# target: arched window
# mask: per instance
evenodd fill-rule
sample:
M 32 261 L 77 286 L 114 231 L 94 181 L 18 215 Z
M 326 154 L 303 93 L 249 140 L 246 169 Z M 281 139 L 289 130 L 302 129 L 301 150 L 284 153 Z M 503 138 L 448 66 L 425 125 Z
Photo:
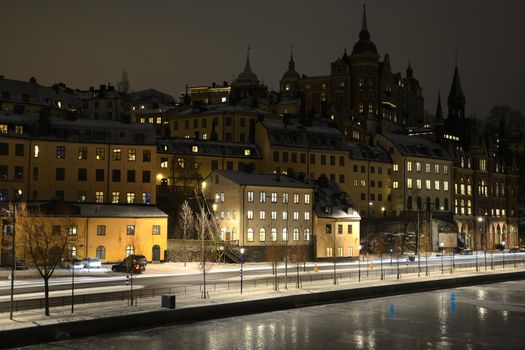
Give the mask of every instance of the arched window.
M 418 196 L 416 201 L 417 203 L 417 209 L 420 210 L 422 209 L 422 202 L 421 197 Z
M 106 251 L 104 246 L 98 246 L 96 249 L 96 256 L 97 258 L 102 260 L 106 258 Z
M 286 228 L 285 227 L 282 231 L 282 240 L 284 241 L 288 241 L 288 229 Z
M 127 258 L 130 255 L 134 254 L 134 246 L 132 245 L 128 245 L 126 248 L 126 254 L 125 254 Z
M 259 241 L 261 242 L 265 242 L 266 240 L 266 232 L 264 228 L 260 228 L 259 233 Z
M 449 210 L 449 205 L 448 198 L 445 198 L 444 201 L 444 210 Z
M 254 232 L 252 228 L 248 228 L 247 235 L 247 241 L 249 242 L 253 242 L 254 238 Z
M 299 239 L 299 230 L 298 228 L 294 228 L 293 233 L 293 239 L 294 241 L 298 241 Z
M 305 228 L 307 229 L 304 229 L 304 239 L 305 241 L 309 241 L 310 239 L 310 232 L 309 228 Z
M 78 257 L 77 256 L 77 248 L 74 246 L 70 246 L 69 249 L 69 257 L 74 258 Z
M 413 203 L 412 196 L 408 196 L 407 203 L 407 208 L 408 210 L 412 210 L 412 205 Z
M 276 240 L 277 242 L 277 230 L 276 228 L 272 228 L 271 231 L 271 240 L 275 242 Z
M 430 211 L 431 207 L 431 201 L 429 197 L 427 197 L 426 200 L 426 210 L 429 211 Z
M 236 229 L 237 228 L 233 227 L 231 233 L 232 231 L 232 240 L 237 240 L 237 236 Z
M 441 210 L 440 206 L 440 202 L 439 198 L 436 197 L 435 200 L 435 210 Z

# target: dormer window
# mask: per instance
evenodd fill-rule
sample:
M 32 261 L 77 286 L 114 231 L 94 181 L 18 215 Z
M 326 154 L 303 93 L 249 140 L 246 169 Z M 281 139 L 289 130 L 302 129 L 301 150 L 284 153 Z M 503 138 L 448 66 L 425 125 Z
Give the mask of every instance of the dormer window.
M 251 150 L 249 149 L 245 149 L 244 152 L 245 157 L 246 156 L 250 156 L 251 152 Z
M 198 153 L 199 149 L 198 151 L 198 146 L 194 145 L 193 147 L 192 145 L 192 152 L 194 153 Z

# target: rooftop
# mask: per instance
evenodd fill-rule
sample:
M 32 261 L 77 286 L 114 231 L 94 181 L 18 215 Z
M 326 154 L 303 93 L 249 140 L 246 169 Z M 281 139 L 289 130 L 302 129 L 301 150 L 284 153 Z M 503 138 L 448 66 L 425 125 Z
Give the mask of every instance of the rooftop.
M 220 170 L 215 170 L 216 173 L 225 177 L 237 184 L 242 185 L 262 186 L 277 187 L 306 188 L 313 188 L 312 184 L 305 183 L 289 177 L 287 176 L 276 174 L 248 173 L 240 171 Z M 213 172 L 212 174 L 208 176 L 213 176 Z

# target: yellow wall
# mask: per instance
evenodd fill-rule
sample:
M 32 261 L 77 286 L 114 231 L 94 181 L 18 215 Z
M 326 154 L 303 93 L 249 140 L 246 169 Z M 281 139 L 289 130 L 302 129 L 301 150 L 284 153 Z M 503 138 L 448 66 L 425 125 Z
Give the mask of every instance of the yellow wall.
M 355 257 L 359 256 L 360 235 L 360 224 L 359 219 L 343 219 L 321 218 L 316 216 L 314 226 L 317 258 L 327 258 L 333 256 L 334 248 L 334 235 L 335 237 L 335 253 L 336 257 Z M 331 233 L 326 233 L 326 225 L 331 225 Z M 342 233 L 338 234 L 338 225 L 342 225 Z M 348 235 L 348 226 L 352 225 L 352 233 Z

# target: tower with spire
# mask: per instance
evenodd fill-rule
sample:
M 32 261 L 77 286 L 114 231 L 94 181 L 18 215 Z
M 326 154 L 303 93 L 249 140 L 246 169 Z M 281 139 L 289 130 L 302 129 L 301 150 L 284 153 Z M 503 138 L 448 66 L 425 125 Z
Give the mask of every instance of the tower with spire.
M 295 69 L 295 63 L 293 55 L 293 45 L 290 49 L 290 57 L 288 65 L 288 69 L 283 75 L 280 81 L 280 91 L 284 97 L 293 98 L 296 94 L 299 88 L 299 82 L 301 78 L 299 74 Z
M 258 97 L 266 91 L 266 88 L 260 82 L 256 74 L 252 70 L 250 62 L 250 52 L 251 48 L 248 46 L 247 51 L 245 65 L 244 69 L 237 77 L 232 83 L 232 94 L 235 100 L 248 99 Z
M 456 63 L 450 91 L 447 102 L 448 106 L 448 119 L 460 120 L 465 119 L 465 109 L 466 99 L 462 87 L 459 75 L 458 67 Z

